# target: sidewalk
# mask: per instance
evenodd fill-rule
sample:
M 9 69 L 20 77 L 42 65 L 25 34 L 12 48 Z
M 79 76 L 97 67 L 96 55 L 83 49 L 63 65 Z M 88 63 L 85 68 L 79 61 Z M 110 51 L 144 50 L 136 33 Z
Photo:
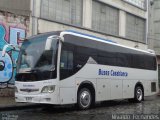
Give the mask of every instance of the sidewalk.
M 37 107 L 41 105 L 40 104 L 28 103 L 16 103 L 14 97 L 0 97 L 0 111 L 14 110 L 18 109 L 19 111 L 19 109 L 30 108 L 37 106 Z

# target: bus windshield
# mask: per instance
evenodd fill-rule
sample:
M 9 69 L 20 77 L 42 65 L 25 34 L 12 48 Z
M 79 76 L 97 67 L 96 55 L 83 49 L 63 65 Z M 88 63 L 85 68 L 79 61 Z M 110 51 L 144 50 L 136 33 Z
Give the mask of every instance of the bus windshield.
M 55 71 L 56 58 L 58 39 L 52 39 L 51 46 L 51 48 L 49 49 L 45 49 L 46 45 L 48 36 L 47 35 L 45 36 L 38 36 L 27 40 L 23 42 L 20 52 L 18 60 L 17 72 L 16 79 L 18 81 L 33 81 L 44 80 L 54 78 L 56 77 L 56 69 Z

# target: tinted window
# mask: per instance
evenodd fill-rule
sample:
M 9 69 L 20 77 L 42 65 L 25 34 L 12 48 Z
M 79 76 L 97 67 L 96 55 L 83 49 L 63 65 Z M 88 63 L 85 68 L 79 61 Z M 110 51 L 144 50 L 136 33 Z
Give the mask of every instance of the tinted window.
M 116 66 L 117 64 L 116 59 L 117 61 L 117 58 L 116 53 L 112 52 L 110 52 L 98 51 L 98 63 L 100 64 L 107 65 L 111 65 Z
M 155 56 L 147 53 L 131 49 L 119 46 L 92 40 L 72 35 L 65 35 L 64 37 L 66 42 L 76 46 L 75 49 L 76 52 L 74 61 L 82 65 L 83 65 L 87 63 L 94 64 L 98 64 L 116 66 L 125 67 L 141 69 L 154 70 L 156 70 L 156 67 L 157 65 Z
M 123 67 L 130 67 L 131 61 L 131 55 L 130 54 L 126 54 L 122 53 L 124 54 L 120 53 L 117 53 L 117 65 Z
M 60 68 L 63 69 L 73 69 L 73 52 L 71 51 L 64 51 L 66 50 L 62 51 L 61 56 Z
M 74 73 L 74 60 L 75 48 L 74 50 L 75 46 L 74 45 L 66 43 L 63 43 L 61 52 L 60 65 L 60 80 L 67 78 L 73 75 Z

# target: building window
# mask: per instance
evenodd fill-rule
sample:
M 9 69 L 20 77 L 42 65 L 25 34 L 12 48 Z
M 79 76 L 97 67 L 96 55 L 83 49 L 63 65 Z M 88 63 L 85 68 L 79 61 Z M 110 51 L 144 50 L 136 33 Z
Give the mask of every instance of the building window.
M 69 24 L 78 25 L 76 26 L 81 26 L 82 24 L 82 1 L 84 0 L 41 0 L 41 18 L 44 18 L 50 20 L 61 22 Z
M 146 10 L 146 8 L 147 0 L 123 0 L 126 2 L 130 4 L 138 7 L 142 9 Z
M 126 19 L 126 37 L 129 39 L 135 40 L 136 41 L 145 43 L 145 39 L 146 33 L 145 29 L 146 27 L 146 23 L 145 19 L 132 15 L 128 13 L 127 12 Z
M 92 12 L 93 10 L 92 15 L 92 29 L 96 30 L 97 31 L 102 32 L 113 35 L 118 35 L 119 29 L 119 10 L 115 8 L 109 6 L 103 3 L 97 2 L 98 1 L 93 1 Z

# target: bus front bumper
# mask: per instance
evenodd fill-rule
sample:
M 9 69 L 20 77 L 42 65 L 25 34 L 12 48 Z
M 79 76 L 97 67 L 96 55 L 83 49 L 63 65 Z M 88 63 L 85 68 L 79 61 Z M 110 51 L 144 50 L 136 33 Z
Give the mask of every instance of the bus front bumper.
M 48 94 L 44 94 L 32 95 L 27 95 L 19 94 L 15 94 L 15 101 L 17 102 L 21 102 L 34 103 L 38 103 L 53 104 L 60 104 L 57 102 L 57 98 L 53 96 L 55 95 L 51 94 L 47 93 Z

